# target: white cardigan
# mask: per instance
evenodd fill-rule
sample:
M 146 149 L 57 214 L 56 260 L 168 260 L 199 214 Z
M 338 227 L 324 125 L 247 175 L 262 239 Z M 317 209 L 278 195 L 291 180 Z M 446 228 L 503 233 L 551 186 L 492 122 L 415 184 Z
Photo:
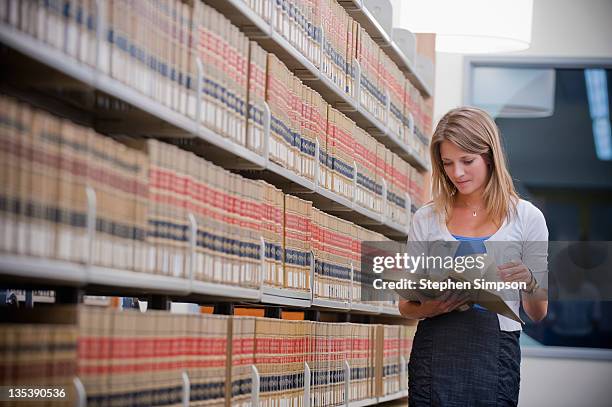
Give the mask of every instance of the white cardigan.
M 532 271 L 540 287 L 548 289 L 547 278 L 547 271 L 548 267 L 547 252 L 548 231 L 545 219 L 541 211 L 531 203 L 521 199 L 517 206 L 517 214 L 509 216 L 498 231 L 484 242 L 488 254 L 492 255 L 498 265 L 519 257 L 525 265 Z M 435 215 L 432 202 L 422 207 L 414 214 L 408 238 L 409 251 L 421 251 L 425 247 L 418 247 L 420 242 L 445 241 L 457 241 L 449 231 L 443 217 Z M 521 324 L 504 316 L 498 315 L 500 330 L 505 331 L 517 331 L 522 329 Z M 505 301 L 518 315 L 520 304 L 518 291 L 514 301 Z M 490 242 L 503 240 L 504 253 L 498 253 Z M 515 250 L 512 256 L 508 254 L 507 250 Z

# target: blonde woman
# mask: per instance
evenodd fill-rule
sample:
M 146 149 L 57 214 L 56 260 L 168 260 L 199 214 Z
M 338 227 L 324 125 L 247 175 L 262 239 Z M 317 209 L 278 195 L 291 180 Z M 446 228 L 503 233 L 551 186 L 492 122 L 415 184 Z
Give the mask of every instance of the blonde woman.
M 503 281 L 525 282 L 526 288 L 516 295 L 516 300 L 506 302 L 518 316 L 520 305 L 531 320 L 540 322 L 547 314 L 546 288 L 547 249 L 548 231 L 543 214 L 532 204 L 518 197 L 507 169 L 497 126 L 487 113 L 477 108 L 461 107 L 450 111 L 440 120 L 432 138 L 430 149 L 432 168 L 432 201 L 418 210 L 413 218 L 408 245 L 442 240 L 468 242 L 475 252 L 485 253 L 491 241 L 518 242 L 519 251 L 512 261 L 498 262 L 498 278 Z M 398 308 L 404 317 L 420 319 L 415 337 L 409 365 L 409 403 L 410 407 L 429 406 L 515 406 L 518 402 L 520 375 L 520 354 L 519 339 L 521 324 L 513 320 L 468 303 L 461 293 L 446 292 L 441 298 L 419 302 L 401 301 Z

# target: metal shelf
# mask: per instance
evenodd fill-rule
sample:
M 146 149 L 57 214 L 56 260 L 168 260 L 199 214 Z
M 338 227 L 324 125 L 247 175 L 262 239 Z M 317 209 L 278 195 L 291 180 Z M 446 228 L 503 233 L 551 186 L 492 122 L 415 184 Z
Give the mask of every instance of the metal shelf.
M 261 298 L 261 293 L 259 289 L 242 287 L 219 283 L 215 283 L 193 280 L 191 283 L 191 294 L 202 295 L 212 297 L 220 296 L 226 298 L 230 298 L 244 300 L 253 300 L 257 301 Z
M 349 302 L 340 301 L 332 300 L 321 298 L 313 298 L 312 302 L 312 306 L 315 307 L 331 309 L 342 310 L 349 310 L 350 306 Z
M 71 286 L 81 286 L 85 284 L 87 276 L 85 265 L 81 264 L 63 261 L 3 254 L 0 257 L 0 271 L 3 276 L 8 276 L 20 282 L 29 282 L 33 279 L 40 282 L 48 282 L 56 284 L 65 284 Z
M 365 399 L 354 401 L 349 402 L 348 405 L 350 407 L 363 407 L 367 406 L 376 405 L 378 404 L 378 399 L 376 398 L 367 398 L 369 399 Z
M 185 279 L 161 275 L 123 270 L 119 270 L 111 268 L 93 266 L 86 268 L 87 274 L 86 284 L 89 286 L 99 286 L 129 289 L 136 289 L 143 292 L 153 292 L 171 295 L 185 295 L 189 294 L 190 290 L 189 280 Z
M 408 390 L 403 390 L 396 393 L 380 397 L 378 397 L 378 403 L 382 403 L 384 402 L 391 401 L 407 397 L 408 395 Z
M 428 163 L 419 158 L 415 151 L 390 132 L 387 126 L 367 111 L 356 101 L 340 89 L 286 39 L 258 15 L 244 2 L 240 0 L 204 0 L 220 11 L 252 39 L 256 40 L 264 49 L 275 54 L 294 73 L 322 96 L 329 103 L 341 111 L 394 152 L 422 171 L 429 171 L 430 167 Z M 358 81 L 356 86 L 360 86 Z
M 286 297 L 305 300 L 311 301 L 311 293 L 309 292 L 293 290 L 285 288 L 275 287 L 263 285 L 262 288 L 262 294 L 273 296 Z
M 414 65 L 404 54 L 386 31 L 360 0 L 343 0 L 339 2 L 345 8 L 349 15 L 361 25 L 367 31 L 370 36 L 385 52 L 390 58 L 409 78 L 424 96 L 429 97 L 433 97 L 433 92 L 429 85 L 421 78 Z
M 366 314 L 380 314 L 381 312 L 381 307 L 376 305 L 367 304 L 361 303 L 351 303 L 350 309 L 351 311 L 355 311 Z
M 266 304 L 283 305 L 293 307 L 306 308 L 310 308 L 311 304 L 310 300 L 281 296 L 272 295 L 268 294 L 262 294 L 261 298 L 261 302 Z
M 397 307 L 394 308 L 382 306 L 381 309 L 380 313 L 381 315 L 396 316 L 401 316 L 401 315 L 398 308 L 397 310 Z

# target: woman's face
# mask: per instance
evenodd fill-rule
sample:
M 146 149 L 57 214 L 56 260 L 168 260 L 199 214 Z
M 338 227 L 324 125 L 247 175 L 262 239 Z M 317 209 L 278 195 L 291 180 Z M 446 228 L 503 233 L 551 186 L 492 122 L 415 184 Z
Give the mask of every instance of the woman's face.
M 475 192 L 481 194 L 488 180 L 489 171 L 487 163 L 480 154 L 469 153 L 461 149 L 455 144 L 445 139 L 440 146 L 440 153 L 445 172 L 460 194 L 465 195 L 471 195 Z

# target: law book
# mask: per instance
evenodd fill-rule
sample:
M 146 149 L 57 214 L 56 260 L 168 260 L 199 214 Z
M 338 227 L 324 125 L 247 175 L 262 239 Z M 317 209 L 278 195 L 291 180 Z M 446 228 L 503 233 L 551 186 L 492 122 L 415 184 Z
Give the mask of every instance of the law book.
M 250 239 L 250 247 L 249 254 L 250 264 L 249 266 L 251 270 L 245 279 L 248 285 L 259 288 L 263 280 L 264 271 L 262 266 L 261 259 L 265 252 L 265 247 L 263 253 L 261 247 L 261 240 L 263 229 L 263 207 L 264 185 L 256 181 L 248 181 L 249 188 L 251 192 L 251 200 L 250 205 L 245 208 L 247 215 L 251 218 Z
M 0 247 L 3 251 L 10 252 L 17 252 L 16 240 L 20 208 L 19 180 L 21 157 L 20 149 L 19 126 L 21 121 L 18 113 L 19 105 L 16 100 L 2 95 L 0 99 L 0 135 L 2 142 L 0 145 L 1 168 L 0 177 L 0 191 L 3 210 L 0 216 L 1 227 L 0 228 Z
M 373 364 L 374 368 L 373 387 L 373 394 L 377 397 L 384 396 L 384 382 L 383 380 L 384 376 L 383 372 L 384 366 L 384 352 L 385 348 L 384 325 L 378 324 L 373 325 L 372 339 L 373 349 Z
M 214 186 L 214 177 L 216 169 L 213 165 L 196 157 L 193 158 L 199 162 L 199 176 L 197 180 L 197 191 L 196 200 L 200 205 L 199 217 L 197 219 L 199 231 L 198 252 L 198 262 L 195 270 L 197 279 L 211 282 L 214 278 L 213 262 L 218 253 L 214 243 L 221 230 L 220 226 L 217 226 L 218 220 L 213 218 L 216 193 Z
M 177 218 L 178 230 L 177 229 L 176 240 L 177 246 L 174 266 L 172 275 L 183 278 L 187 277 L 189 248 L 189 226 L 187 204 L 188 195 L 187 190 L 188 186 L 187 167 L 187 158 L 191 153 L 182 150 L 176 146 L 172 146 L 172 162 L 169 164 L 174 168 L 175 178 L 172 183 L 174 207 Z
M 92 0 L 80 0 L 77 5 L 76 17 L 78 33 L 78 48 L 76 57 L 81 62 L 93 66 L 93 59 L 91 56 L 94 52 L 89 48 L 95 44 L 95 34 L 93 30 L 93 21 L 94 11 L 91 4 Z M 39 22 L 39 27 L 44 26 L 44 19 L 37 19 Z
M 46 40 L 51 46 L 59 50 L 63 50 L 64 40 L 64 31 L 65 29 L 63 15 L 63 5 L 61 0 L 54 0 L 56 1 L 51 1 L 45 4 L 47 8 Z M 21 9 L 20 16 L 20 21 L 22 21 L 22 29 L 27 28 L 23 26 L 28 24 L 27 20 L 22 18 L 26 15 Z M 22 3 L 20 7 L 25 7 Z
M 336 2 L 334 2 L 334 26 L 335 54 L 334 59 L 336 83 L 339 88 L 345 91 L 346 87 L 346 70 L 347 52 L 348 32 L 348 28 L 352 23 L 352 19 L 348 14 L 345 9 Z
M 135 225 L 133 233 L 134 249 L 133 257 L 134 259 L 134 270 L 142 272 L 149 272 L 147 261 L 148 250 L 147 237 L 148 223 L 147 225 L 149 194 L 149 161 L 147 156 L 139 151 L 132 152 L 136 158 L 136 167 L 133 181 L 135 197 L 133 216 L 135 220 Z
M 246 135 L 247 128 L 248 94 L 248 86 L 249 56 L 250 42 L 248 37 L 238 29 L 236 27 L 236 37 L 238 52 L 237 62 L 236 85 L 238 89 L 237 94 L 236 107 L 235 107 L 237 118 L 237 136 L 236 141 L 243 146 L 247 146 Z
M 56 229 L 58 225 L 58 193 L 59 185 L 58 170 L 59 154 L 61 142 L 60 129 L 61 124 L 60 120 L 51 115 L 40 113 L 40 121 L 40 126 L 33 127 L 33 155 L 32 194 L 30 198 L 35 209 L 35 215 L 31 227 L 32 237 L 30 254 L 39 257 L 53 257 L 55 253 L 56 235 Z
M 78 150 L 74 148 L 79 142 L 76 138 L 81 129 L 67 120 L 63 120 L 61 124 L 58 169 L 58 176 L 60 181 L 58 187 L 58 203 L 59 209 L 55 256 L 60 259 L 71 261 L 79 261 L 85 258 L 77 258 L 83 255 L 83 247 L 79 245 L 78 238 L 85 239 L 86 219 L 87 204 L 83 195 L 79 200 L 75 189 L 82 187 L 82 194 L 85 195 L 85 183 L 86 171 L 76 171 L 78 165 L 85 162 L 80 160 Z
M 283 234 L 284 244 L 284 262 L 283 260 L 285 288 L 302 291 L 310 292 L 310 278 L 309 280 L 311 258 L 310 253 L 310 245 L 309 226 L 312 210 L 312 203 L 290 195 L 285 195 L 284 230 Z
M 269 148 L 269 156 L 271 160 L 288 169 L 288 153 L 292 141 L 291 128 L 289 116 L 289 92 L 286 91 L 290 85 L 291 74 L 282 62 L 273 54 L 268 53 L 266 88 L 266 101 L 270 107 L 271 113 Z
M 383 83 L 384 88 L 388 90 L 390 98 L 389 104 L 390 108 L 388 120 L 387 122 L 392 133 L 405 143 L 404 124 L 403 100 L 404 94 L 405 78 L 403 74 L 397 66 L 385 53 L 381 53 L 381 62 L 385 67 L 384 71 L 388 74 L 382 78 L 385 82 Z
M 342 196 L 348 199 L 353 199 L 355 170 L 354 153 L 354 139 L 353 135 L 355 127 L 355 123 L 343 114 L 334 109 L 331 114 L 335 116 L 335 120 L 330 123 L 328 134 L 330 140 L 331 148 L 327 147 L 333 158 L 332 171 L 332 190 Z
M 281 190 L 263 181 L 259 181 L 263 186 L 263 217 L 262 221 L 263 235 L 265 243 L 265 270 L 263 278 L 263 285 L 284 287 L 284 273 L 283 269 L 284 243 L 283 239 L 284 229 L 284 195 Z
M 232 330 L 231 343 L 232 345 L 231 352 L 228 356 L 228 360 L 231 360 L 230 375 L 230 380 L 228 380 L 231 384 L 229 397 L 227 399 L 228 405 L 235 406 L 250 406 L 252 389 L 251 372 L 251 366 L 255 361 L 255 331 L 256 319 L 253 317 L 231 317 Z
M 96 199 L 95 224 L 96 232 L 96 238 L 92 241 L 90 257 L 92 264 L 99 265 L 108 265 L 101 262 L 103 257 L 102 248 L 107 245 L 110 238 L 107 233 L 108 229 L 109 207 L 108 203 L 110 199 L 107 182 L 107 172 L 105 167 L 103 143 L 105 139 L 99 138 L 93 129 L 84 129 L 87 142 L 87 181 L 89 186 L 95 191 Z
M 113 231 L 114 239 L 112 251 L 113 262 L 112 263 L 114 268 L 126 270 L 133 270 L 133 246 L 132 231 L 134 227 L 134 219 L 132 216 L 132 207 L 134 195 L 133 188 L 130 181 L 133 177 L 134 165 L 134 158 L 128 148 L 119 143 L 113 142 L 113 160 L 117 163 L 112 174 L 115 192 L 114 193 L 114 202 L 120 204 L 113 207 Z
M 323 281 L 322 277 L 323 253 L 323 214 L 318 208 L 312 208 L 310 227 L 310 234 L 311 238 L 310 242 L 313 255 L 314 268 L 313 297 L 320 297 L 323 292 Z
M 357 126 L 356 125 L 354 135 L 354 147 L 355 175 L 355 189 L 354 194 L 356 203 L 361 206 L 369 209 L 373 209 L 373 199 L 372 192 L 374 181 L 372 170 L 369 164 L 367 151 L 368 135 L 364 130 Z
M 386 210 L 383 214 L 387 217 L 391 219 L 394 206 L 392 201 L 394 197 L 393 170 L 393 153 L 387 147 L 383 147 L 384 151 L 384 157 L 381 153 L 381 159 L 383 156 L 383 167 L 382 169 L 384 174 L 383 176 L 385 180 L 387 187 L 387 193 L 385 205 Z
M 381 325 L 384 339 L 383 338 L 382 363 L 382 395 L 386 395 L 395 393 L 399 391 L 399 326 Z
M 345 92 L 350 96 L 354 98 L 355 94 L 354 81 L 355 81 L 356 67 L 354 63 L 356 55 L 356 23 L 350 16 L 348 18 L 346 44 L 345 76 Z
M 154 343 L 156 339 L 155 324 L 155 313 L 149 312 L 142 314 L 137 311 L 132 311 L 124 310 L 122 314 L 132 326 L 132 330 L 131 337 L 126 341 L 134 343 L 125 348 L 125 370 L 132 373 L 132 382 L 129 389 L 130 394 L 127 398 L 135 404 L 139 404 L 143 405 L 152 403 L 152 396 L 154 388 L 152 381 L 152 371 L 150 367 L 154 362 L 155 357 L 154 350 Z
M 17 254 L 29 254 L 31 241 L 31 230 L 30 225 L 32 217 L 31 194 L 33 162 L 32 151 L 32 136 L 35 125 L 38 126 L 41 116 L 31 109 L 28 105 L 20 104 L 18 132 L 19 144 L 19 208 L 17 234 L 16 238 L 17 242 Z
M 395 165 L 400 165 L 398 156 L 389 150 L 386 154 L 388 162 L 387 171 L 388 187 L 387 200 L 388 214 L 389 218 L 395 221 L 399 221 L 397 216 L 401 215 L 399 205 L 399 193 L 400 193 L 396 177 L 396 170 L 399 168 Z
M 110 381 L 112 365 L 110 357 L 112 347 L 113 325 L 113 316 L 114 312 L 101 307 L 95 307 L 81 306 L 78 313 L 78 325 L 79 331 L 78 348 L 79 356 L 77 373 L 82 380 L 86 390 L 88 405 L 101 406 L 110 404 Z
M 103 172 L 104 185 L 106 193 L 104 203 L 105 217 L 103 221 L 104 238 L 98 260 L 100 265 L 107 267 L 122 268 L 123 258 L 124 253 L 122 245 L 124 243 L 121 237 L 124 230 L 123 226 L 120 222 L 122 209 L 117 208 L 117 203 L 121 206 L 125 206 L 125 200 L 121 190 L 121 183 L 124 178 L 122 164 L 119 155 L 119 145 L 112 139 L 96 134 L 96 138 L 101 140 L 100 150 L 97 151 L 104 163 Z
M 328 189 L 328 183 L 332 181 L 327 179 L 331 177 L 329 173 L 330 167 L 327 145 L 328 118 L 329 108 L 330 108 L 323 98 L 317 93 L 313 92 L 313 117 L 315 133 L 315 141 L 318 145 L 319 162 L 317 164 L 318 170 L 318 175 L 316 180 L 317 184 Z
M 290 143 L 287 158 L 287 168 L 299 175 L 301 171 L 301 149 L 302 145 L 301 136 L 301 125 L 302 103 L 301 94 L 302 96 L 302 83 L 300 79 L 292 75 L 290 76 L 289 108 L 290 132 Z
M 247 148 L 260 154 L 263 154 L 264 142 L 264 119 L 265 109 L 264 105 L 265 101 L 266 76 L 267 64 L 267 54 L 256 42 L 252 41 L 249 44 L 248 82 L 247 109 L 247 133 L 246 144 Z
M 126 83 L 127 64 L 125 51 L 127 47 L 127 38 L 126 33 L 127 23 L 126 19 L 128 12 L 127 2 L 124 0 L 114 0 L 108 3 L 111 8 L 111 12 L 107 20 L 110 32 L 109 38 L 111 42 L 110 67 L 110 72 L 111 76 L 120 81 Z

